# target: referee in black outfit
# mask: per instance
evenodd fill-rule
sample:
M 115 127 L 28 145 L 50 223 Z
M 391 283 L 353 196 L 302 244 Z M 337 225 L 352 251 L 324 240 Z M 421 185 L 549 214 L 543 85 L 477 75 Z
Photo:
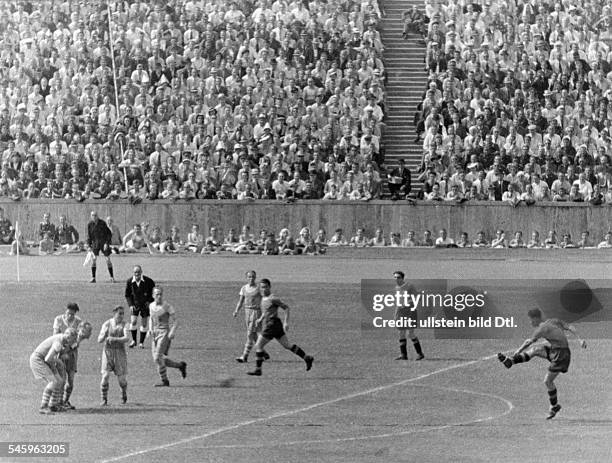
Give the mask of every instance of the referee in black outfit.
M 111 281 L 113 283 L 115 283 L 112 263 L 110 259 L 111 249 L 110 245 L 112 236 L 112 232 L 108 227 L 105 221 L 99 218 L 96 211 L 92 211 L 90 216 L 91 220 L 88 224 L 88 229 L 87 244 L 92 255 L 91 273 L 92 277 L 90 281 L 92 283 L 96 283 L 96 261 L 101 250 L 106 259 L 107 266 Z
M 142 269 L 140 265 L 136 265 L 133 270 L 133 276 L 126 281 L 125 297 L 131 312 L 131 330 L 132 340 L 129 346 L 131 349 L 137 344 L 137 326 L 138 316 L 140 315 L 141 321 L 139 347 L 144 349 L 144 341 L 146 337 L 148 329 L 149 305 L 154 300 L 152 295 L 155 283 L 152 279 L 142 274 Z

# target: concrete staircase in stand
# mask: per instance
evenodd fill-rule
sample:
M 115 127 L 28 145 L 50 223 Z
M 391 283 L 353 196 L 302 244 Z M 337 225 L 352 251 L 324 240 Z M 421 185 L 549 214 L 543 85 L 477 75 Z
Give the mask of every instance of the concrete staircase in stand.
M 411 32 L 407 41 L 402 37 L 403 27 L 402 13 L 416 4 L 422 12 L 424 5 L 423 0 L 381 0 L 386 14 L 382 21 L 382 39 L 385 47 L 384 56 L 384 62 L 388 79 L 386 87 L 387 97 L 386 127 L 382 142 L 386 151 L 385 166 L 389 171 L 396 166 L 400 157 L 405 160 L 412 173 L 413 191 L 422 155 L 422 142 L 414 143 L 416 133 L 414 123 L 414 116 L 417 106 L 420 102 L 427 82 L 427 74 L 424 70 L 425 45 L 417 40 L 421 37 Z

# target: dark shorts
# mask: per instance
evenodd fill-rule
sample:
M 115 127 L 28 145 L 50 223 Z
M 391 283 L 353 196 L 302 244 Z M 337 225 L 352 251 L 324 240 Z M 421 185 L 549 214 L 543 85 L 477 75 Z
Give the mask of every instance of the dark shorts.
M 100 243 L 94 242 L 92 245 L 91 250 L 95 256 L 99 256 L 100 252 L 102 252 L 104 256 L 108 257 L 109 256 L 111 255 L 112 251 L 110 244 L 106 250 L 104 249 L 104 245 Z
M 549 371 L 555 373 L 566 373 L 569 367 L 571 358 L 571 353 L 569 348 L 547 348 L 547 357 L 550 362 Z
M 401 319 L 405 317 L 416 322 L 418 319 L 416 310 L 411 310 L 411 308 L 407 307 L 401 307 L 397 309 L 396 308 L 395 319 L 397 320 Z M 399 328 L 397 329 L 403 330 L 407 329 L 405 328 Z
M 275 317 L 265 321 L 261 334 L 264 338 L 269 339 L 279 339 L 285 335 L 283 325 L 280 319 Z
M 134 306 L 132 310 L 131 311 L 131 315 L 134 316 L 140 316 L 144 318 L 148 318 L 150 314 L 150 312 L 148 306 Z

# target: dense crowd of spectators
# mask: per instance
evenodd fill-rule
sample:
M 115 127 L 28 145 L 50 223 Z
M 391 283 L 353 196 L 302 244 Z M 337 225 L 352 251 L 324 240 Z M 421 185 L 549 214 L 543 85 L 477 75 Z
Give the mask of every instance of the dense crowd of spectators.
M 423 156 L 419 180 L 425 183 L 420 196 L 428 200 L 488 200 L 532 203 L 540 201 L 587 201 L 593 204 L 612 203 L 611 133 L 612 107 L 612 4 L 608 1 L 588 0 L 579 3 L 563 0 L 484 2 L 467 3 L 461 0 L 426 0 L 424 12 L 406 11 L 406 33 L 422 32 L 427 45 L 425 65 L 429 78 L 416 119 L 419 142 L 423 142 Z
M 366 199 L 379 197 L 385 174 L 380 171 L 383 152 L 380 141 L 385 111 L 385 71 L 382 59 L 383 44 L 377 27 L 382 14 L 376 0 L 344 1 L 235 0 L 230 2 L 189 0 L 112 2 L 109 7 L 95 0 L 40 1 L 0 1 L 0 156 L 0 197 L 21 198 L 129 198 L 136 202 L 145 199 L 226 199 L 289 198 Z

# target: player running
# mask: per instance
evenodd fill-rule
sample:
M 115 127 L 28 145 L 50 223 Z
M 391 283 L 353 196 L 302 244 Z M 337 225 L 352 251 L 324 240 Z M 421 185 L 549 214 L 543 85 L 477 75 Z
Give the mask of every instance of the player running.
M 406 332 L 408 332 L 408 336 L 411 340 L 414 348 L 417 354 L 416 360 L 422 360 L 424 356 L 418 337 L 414 334 L 414 328 L 397 328 L 399 332 L 400 356 L 395 359 L 398 360 L 408 360 L 407 349 L 407 345 Z M 416 292 L 413 286 L 404 280 L 405 274 L 401 271 L 396 271 L 393 275 L 396 282 L 395 291 L 414 293 Z M 414 319 L 416 312 L 412 311 L 410 307 L 397 306 L 395 314 L 395 319 L 397 320 L 405 317 Z
M 289 306 L 284 303 L 277 297 L 271 294 L 271 282 L 267 279 L 262 279 L 259 284 L 260 292 L 262 297 L 261 302 L 262 313 L 256 322 L 257 326 L 262 325 L 263 329 L 259 335 L 255 345 L 256 357 L 256 366 L 255 370 L 246 373 L 253 376 L 262 376 L 262 366 L 265 356 L 264 346 L 275 338 L 283 347 L 297 355 L 305 361 L 307 372 L 311 369 L 314 359 L 312 356 L 306 354 L 300 347 L 295 344 L 290 344 L 285 332 L 288 330 L 289 316 Z M 285 318 L 283 323 L 278 316 L 278 311 L 279 307 L 285 311 Z
M 149 322 L 149 330 L 151 341 L 153 359 L 158 364 L 158 372 L 162 382 L 155 385 L 157 387 L 167 387 L 170 385 L 167 375 L 167 367 L 179 369 L 183 378 L 185 378 L 187 373 L 186 369 L 187 365 L 185 361 L 178 362 L 167 357 L 171 342 L 174 338 L 178 323 L 176 319 L 176 312 L 173 306 L 163 301 L 163 291 L 161 287 L 156 287 L 153 291 L 153 297 L 154 301 L 149 306 L 150 315 Z
M 515 364 L 526 362 L 535 356 L 547 359 L 550 363 L 544 382 L 547 388 L 551 407 L 547 419 L 553 419 L 562 408 L 557 399 L 557 390 L 554 381 L 559 374 L 567 372 L 570 364 L 571 354 L 565 331 L 571 332 L 579 341 L 582 348 L 587 348 L 586 342 L 579 337 L 574 327 L 557 318 L 544 319 L 541 310 L 536 308 L 528 311 L 529 316 L 532 326 L 536 328 L 531 337 L 524 342 L 512 356 L 507 356 L 501 353 L 498 354 L 498 359 L 509 369 Z M 536 344 L 539 339 L 545 340 Z
M 247 363 L 249 355 L 258 337 L 258 328 L 256 322 L 261 316 L 261 295 L 256 280 L 256 272 L 252 270 L 246 273 L 247 279 L 247 283 L 240 290 L 238 303 L 233 314 L 234 319 L 237 316 L 241 308 L 245 307 L 245 319 L 247 331 L 247 338 L 242 355 L 235 360 L 240 363 Z M 270 357 L 264 350 L 264 360 L 268 360 Z
M 57 407 L 64 384 L 64 381 L 58 370 L 58 363 L 61 362 L 59 358 L 63 349 L 73 344 L 77 340 L 78 332 L 73 328 L 68 328 L 64 333 L 52 335 L 43 341 L 30 356 L 30 367 L 36 379 L 42 379 L 48 382 L 43 392 L 42 401 L 40 411 L 41 414 L 51 414 L 62 410 Z
M 102 354 L 101 371 L 102 377 L 100 385 L 101 391 L 101 406 L 108 406 L 108 400 L 109 378 L 111 371 L 116 375 L 122 392 L 122 404 L 127 404 L 127 355 L 125 345 L 130 339 L 130 334 L 129 325 L 124 321 L 125 311 L 124 307 L 120 306 L 116 306 L 113 311 L 113 317 L 103 323 L 98 338 L 98 343 L 105 343 Z

